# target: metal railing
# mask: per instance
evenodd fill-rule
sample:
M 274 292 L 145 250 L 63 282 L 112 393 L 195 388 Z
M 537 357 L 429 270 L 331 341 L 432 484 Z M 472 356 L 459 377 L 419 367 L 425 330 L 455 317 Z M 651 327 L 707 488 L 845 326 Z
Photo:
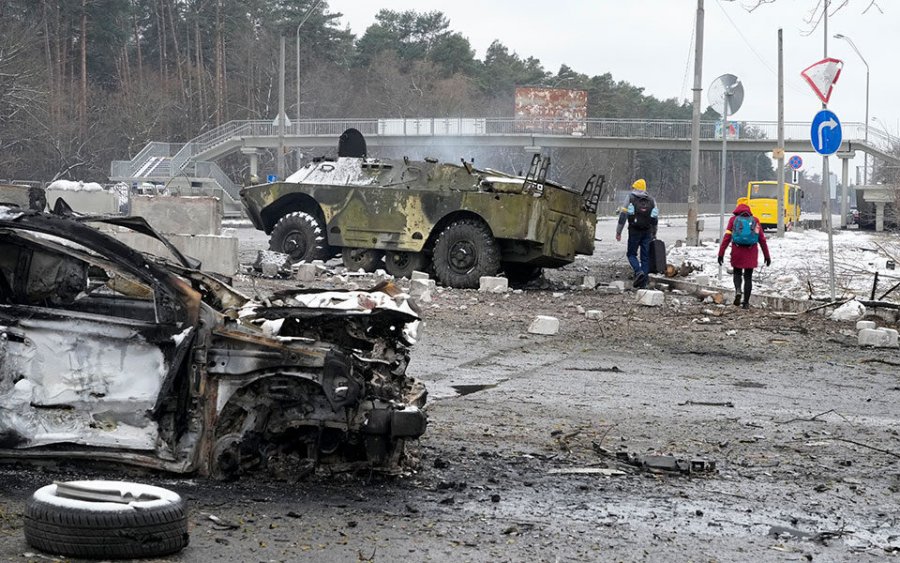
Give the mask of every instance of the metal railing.
M 224 173 L 218 165 L 212 162 L 195 162 L 192 167 L 186 167 L 185 172 L 189 175 L 196 178 L 207 178 L 213 180 L 234 199 L 239 199 L 239 190 L 232 180 Z
M 367 136 L 389 135 L 394 136 L 515 136 L 528 135 L 579 136 L 591 138 L 621 138 L 687 140 L 691 138 L 691 122 L 686 120 L 620 119 L 590 119 L 580 120 L 501 118 L 434 118 L 388 119 L 367 118 L 363 119 L 317 119 L 294 121 L 285 127 L 285 136 L 338 136 L 351 126 Z M 191 156 L 202 153 L 237 137 L 278 137 L 278 126 L 267 120 L 230 121 L 197 137 L 187 144 L 173 159 L 173 167 L 182 166 Z M 777 121 L 738 121 L 738 139 L 777 139 Z M 785 122 L 785 137 L 790 140 L 808 139 L 810 134 L 810 122 Z M 870 144 L 886 148 L 900 143 L 900 139 L 870 126 L 868 135 Z M 860 141 L 865 138 L 865 123 L 847 122 L 843 124 L 843 135 L 845 139 Z M 721 130 L 715 121 L 702 121 L 699 138 L 706 140 L 721 138 Z

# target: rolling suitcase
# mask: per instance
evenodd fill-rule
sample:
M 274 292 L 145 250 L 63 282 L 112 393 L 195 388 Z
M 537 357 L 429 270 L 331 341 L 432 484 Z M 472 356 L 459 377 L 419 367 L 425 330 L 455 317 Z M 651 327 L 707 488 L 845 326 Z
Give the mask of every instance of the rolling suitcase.
M 653 239 L 650 244 L 649 255 L 650 267 L 649 272 L 652 274 L 661 274 L 665 273 L 667 264 L 666 259 L 666 253 L 664 241 L 657 239 Z

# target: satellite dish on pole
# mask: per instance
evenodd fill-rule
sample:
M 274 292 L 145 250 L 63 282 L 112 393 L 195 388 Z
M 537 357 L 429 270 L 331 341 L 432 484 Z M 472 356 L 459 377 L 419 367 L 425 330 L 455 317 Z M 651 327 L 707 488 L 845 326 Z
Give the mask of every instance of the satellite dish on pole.
M 709 104 L 715 111 L 721 115 L 732 115 L 738 111 L 743 103 L 744 93 L 742 82 L 734 75 L 730 74 L 723 74 L 714 80 L 708 90 L 708 98 Z M 725 106 L 727 102 L 728 106 L 727 111 Z

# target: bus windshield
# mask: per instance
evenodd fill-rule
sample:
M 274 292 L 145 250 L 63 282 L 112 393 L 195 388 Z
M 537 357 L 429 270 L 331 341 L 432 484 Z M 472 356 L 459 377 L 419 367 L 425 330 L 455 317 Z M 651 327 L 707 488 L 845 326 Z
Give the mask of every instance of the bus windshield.
M 752 183 L 750 191 L 750 199 L 757 199 L 766 198 L 775 199 L 778 197 L 778 184 Z

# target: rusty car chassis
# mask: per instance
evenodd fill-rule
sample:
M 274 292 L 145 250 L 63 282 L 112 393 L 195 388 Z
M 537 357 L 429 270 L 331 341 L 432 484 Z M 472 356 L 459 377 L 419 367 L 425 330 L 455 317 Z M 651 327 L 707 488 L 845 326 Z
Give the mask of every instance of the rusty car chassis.
M 78 217 L 62 207 L 52 214 L 0 206 L 0 458 L 102 461 L 225 478 L 260 472 L 278 475 L 327 464 L 343 468 L 363 467 L 395 472 L 403 465 L 405 443 L 425 433 L 425 387 L 405 373 L 419 318 L 396 287 L 387 284 L 368 291 L 285 291 L 260 301 L 252 301 L 217 278 L 198 270 L 196 262 L 182 255 L 139 217 Z M 176 259 L 168 260 L 140 253 L 91 225 L 131 229 L 162 240 Z

